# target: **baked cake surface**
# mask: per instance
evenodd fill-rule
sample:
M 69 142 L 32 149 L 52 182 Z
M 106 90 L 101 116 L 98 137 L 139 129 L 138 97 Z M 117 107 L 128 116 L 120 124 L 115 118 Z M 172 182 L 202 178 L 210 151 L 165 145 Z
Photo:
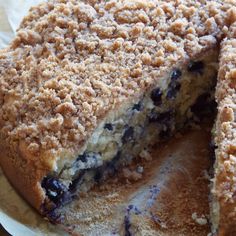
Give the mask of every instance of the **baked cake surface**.
M 195 1 L 191 0 L 165 1 L 158 0 L 154 1 L 125 0 L 115 1 L 74 1 L 52 0 L 31 9 L 30 13 L 22 22 L 16 37 L 7 49 L 1 51 L 0 58 L 0 147 L 2 154 L 0 158 L 1 166 L 11 182 L 18 190 L 33 206 L 44 214 L 45 206 L 47 210 L 66 202 L 71 200 L 71 196 L 67 196 L 66 192 L 72 181 L 70 177 L 76 175 L 77 181 L 84 169 L 95 168 L 118 153 L 118 148 L 107 151 L 105 156 L 101 155 L 99 150 L 94 154 L 99 137 L 100 128 L 105 126 L 107 130 L 111 130 L 110 122 L 118 120 L 143 98 L 145 102 L 145 112 L 149 113 L 149 101 L 144 95 L 149 93 L 152 101 L 151 109 L 158 109 L 164 95 L 168 105 L 175 101 L 176 91 L 170 93 L 166 84 L 171 85 L 171 89 L 180 90 L 180 85 L 176 81 L 180 76 L 186 77 L 192 73 L 192 78 L 201 76 L 204 78 L 213 77 L 215 70 L 209 61 L 213 58 L 217 59 L 218 44 L 227 33 L 229 27 L 236 19 L 235 8 L 236 2 L 232 0 L 224 1 Z M 127 128 L 118 135 L 122 142 L 120 148 L 131 140 L 134 129 Z M 149 122 L 166 122 L 166 118 L 173 114 L 167 110 L 162 111 L 161 116 L 148 117 Z M 207 60 L 207 76 L 203 72 L 204 66 L 201 61 L 191 62 L 199 58 L 203 59 L 207 53 L 211 56 Z M 205 83 L 204 88 L 199 85 L 199 96 L 212 85 Z M 55 173 L 63 179 L 63 184 L 52 177 Z M 80 173 L 73 166 L 78 157 Z M 175 82 L 169 84 L 170 78 Z M 187 113 L 187 108 L 182 112 L 183 114 Z M 188 107 L 194 104 L 189 103 Z
M 216 93 L 216 97 L 218 104 L 218 115 L 216 123 L 215 132 L 216 153 L 215 174 L 213 193 L 214 199 L 212 208 L 213 214 L 212 213 L 213 225 L 215 228 L 219 228 L 219 235 L 236 235 L 236 230 L 235 226 L 236 222 L 236 215 L 235 180 L 235 175 L 236 171 L 235 166 L 236 161 L 235 156 L 236 145 L 235 122 L 235 106 L 236 98 L 235 89 L 236 67 L 236 25 L 233 23 L 227 36 L 223 41 L 221 45 L 222 46 L 220 58 L 220 66 L 218 76 L 218 83 Z

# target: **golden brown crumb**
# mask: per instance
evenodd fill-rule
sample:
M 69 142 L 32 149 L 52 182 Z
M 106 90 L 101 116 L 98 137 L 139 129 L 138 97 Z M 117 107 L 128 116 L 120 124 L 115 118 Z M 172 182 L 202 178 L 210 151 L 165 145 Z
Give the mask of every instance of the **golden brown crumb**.
M 226 39 L 222 43 L 222 47 L 220 59 L 220 66 L 218 78 L 218 83 L 216 92 L 216 96 L 218 104 L 218 116 L 216 124 L 216 134 L 215 139 L 217 147 L 216 156 L 215 173 L 213 193 L 215 201 L 219 203 L 219 223 L 218 221 L 220 230 L 219 235 L 235 235 L 236 210 L 236 199 L 235 195 L 236 187 L 236 179 L 235 175 L 236 171 L 236 129 L 235 116 L 236 108 L 235 104 L 236 100 L 236 92 L 235 94 L 236 85 L 235 81 L 236 77 L 236 59 L 235 61 L 236 53 L 236 25 L 233 24 Z

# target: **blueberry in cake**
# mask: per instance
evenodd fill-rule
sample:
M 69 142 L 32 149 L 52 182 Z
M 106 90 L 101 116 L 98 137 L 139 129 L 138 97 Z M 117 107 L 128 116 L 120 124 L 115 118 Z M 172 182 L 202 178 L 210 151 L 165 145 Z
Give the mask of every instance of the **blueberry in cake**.
M 1 166 L 9 180 L 28 202 L 49 219 L 54 222 L 64 223 L 60 216 L 60 211 L 66 211 L 66 205 L 95 184 L 108 178 L 138 155 L 143 148 L 169 137 L 197 115 L 201 116 L 202 108 L 214 100 L 214 91 L 218 68 L 218 56 L 222 39 L 226 37 L 229 29 L 236 19 L 235 1 L 201 0 L 170 1 L 154 0 L 118 0 L 100 1 L 51 0 L 32 8 L 21 24 L 16 36 L 8 48 L 0 52 L 0 130 Z M 236 201 L 233 194 L 228 199 L 213 209 L 213 218 L 218 215 L 214 229 L 227 232 L 229 226 L 223 219 Z M 229 176 L 225 174 L 226 186 L 219 183 L 218 178 L 222 173 L 221 162 L 216 161 L 215 202 L 219 201 L 226 188 L 232 193 L 234 184 L 228 180 Z M 223 57 L 235 46 L 234 41 L 226 40 L 222 42 L 221 65 L 232 73 L 229 63 L 234 57 Z M 230 98 L 217 94 L 220 112 L 223 105 L 231 100 L 233 108 L 234 88 L 230 88 Z M 226 69 L 221 69 L 217 89 L 225 89 L 224 81 L 227 81 Z M 220 155 L 225 135 L 216 141 L 218 148 L 215 155 Z M 234 151 L 225 159 L 234 162 Z M 217 121 L 217 131 L 222 132 L 221 123 Z M 232 122 L 228 132 L 233 132 L 234 127 Z M 232 107 L 226 116 L 232 115 Z M 232 224 L 236 222 L 235 217 Z

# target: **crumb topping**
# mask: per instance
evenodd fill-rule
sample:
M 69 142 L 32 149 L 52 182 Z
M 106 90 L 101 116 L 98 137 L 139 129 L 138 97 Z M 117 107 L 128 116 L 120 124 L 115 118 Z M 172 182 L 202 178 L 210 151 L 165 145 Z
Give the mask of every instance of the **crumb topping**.
M 38 159 L 44 153 L 54 153 L 66 150 L 76 153 L 106 114 L 120 104 L 138 96 L 140 92 L 146 90 L 166 72 L 176 64 L 193 56 L 215 45 L 227 30 L 228 26 L 235 20 L 234 10 L 231 6 L 236 4 L 233 0 L 221 1 L 213 0 L 209 1 L 203 0 L 199 1 L 187 0 L 170 1 L 152 0 L 121 0 L 99 1 L 52 0 L 32 8 L 21 24 L 16 37 L 7 50 L 1 51 L 0 60 L 0 102 L 1 106 L 0 115 L 1 138 L 5 140 L 9 147 L 24 146 L 30 159 Z M 42 166 L 49 166 L 45 154 L 40 162 Z
M 235 81 L 236 77 L 236 62 L 235 58 L 236 54 L 236 24 L 234 23 L 231 27 L 227 37 L 222 43 L 222 47 L 220 59 L 220 67 L 218 77 L 218 83 L 216 92 L 216 96 L 218 103 L 218 116 L 216 124 L 216 136 L 215 138 L 217 147 L 216 154 L 216 163 L 214 185 L 213 191 L 216 198 L 220 205 L 220 226 L 230 225 L 230 222 L 235 222 L 236 218 L 236 214 L 235 210 L 236 206 L 236 179 L 235 175 L 236 171 L 236 125 L 235 121 L 236 107 L 236 92 L 235 94 L 236 85 Z

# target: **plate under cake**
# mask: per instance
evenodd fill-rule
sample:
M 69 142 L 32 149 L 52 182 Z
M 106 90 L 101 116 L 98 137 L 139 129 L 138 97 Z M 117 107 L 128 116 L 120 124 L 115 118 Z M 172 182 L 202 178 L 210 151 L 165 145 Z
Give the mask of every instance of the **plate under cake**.
M 65 206 L 98 183 L 110 178 L 119 170 L 130 163 L 145 147 L 167 138 L 193 120 L 198 116 L 204 116 L 203 107 L 212 107 L 217 74 L 219 45 L 231 25 L 236 19 L 234 6 L 236 2 L 232 0 L 222 1 L 199 1 L 187 0 L 183 1 L 139 0 L 99 1 L 51 0 L 29 10 L 29 15 L 24 18 L 15 38 L 7 49 L 0 51 L 0 147 L 1 153 L 0 162 L 5 174 L 13 185 L 29 203 L 52 222 L 64 224 L 60 212 L 66 209 Z

